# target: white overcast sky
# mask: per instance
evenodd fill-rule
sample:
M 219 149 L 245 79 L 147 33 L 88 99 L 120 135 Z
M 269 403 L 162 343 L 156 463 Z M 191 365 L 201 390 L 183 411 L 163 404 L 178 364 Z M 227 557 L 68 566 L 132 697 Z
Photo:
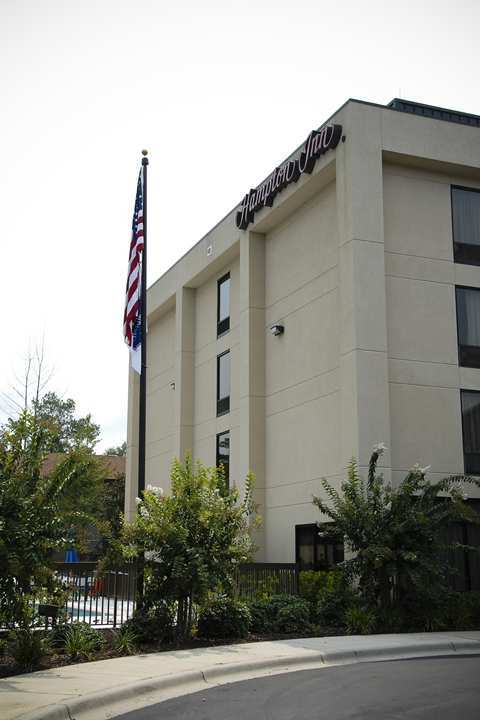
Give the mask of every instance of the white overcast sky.
M 238 203 L 249 188 L 255 185 L 350 96 L 384 104 L 396 96 L 480 114 L 478 71 L 480 63 L 480 2 L 476 0 L 423 0 L 411 1 L 237 0 L 0 0 L 0 209 L 2 217 L 0 391 L 7 391 L 28 350 L 44 337 L 48 359 L 56 370 L 50 388 L 76 401 L 79 413 L 90 412 L 102 428 L 101 450 L 126 438 L 128 352 L 122 339 L 122 318 L 132 211 L 141 149 L 149 149 L 149 285 Z

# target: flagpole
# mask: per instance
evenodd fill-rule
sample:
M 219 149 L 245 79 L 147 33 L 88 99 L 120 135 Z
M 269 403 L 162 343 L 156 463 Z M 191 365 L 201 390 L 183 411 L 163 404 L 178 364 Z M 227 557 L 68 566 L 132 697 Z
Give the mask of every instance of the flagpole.
M 142 190 L 143 210 L 143 244 L 141 274 L 141 296 L 140 300 L 141 316 L 141 365 L 139 399 L 139 424 L 138 487 L 138 497 L 143 499 L 145 488 L 145 474 L 146 398 L 147 354 L 147 248 L 147 172 L 149 161 L 147 156 L 148 150 L 142 150 L 143 186 Z M 138 559 L 137 572 L 137 607 L 142 607 L 144 596 L 144 557 L 143 552 Z
M 146 420 L 146 386 L 147 364 L 147 340 L 146 336 L 147 322 L 147 171 L 149 163 L 147 155 L 148 150 L 142 150 L 143 186 L 143 239 L 144 245 L 142 253 L 141 292 L 141 298 L 140 302 L 141 312 L 141 363 L 139 409 L 139 445 L 138 468 L 138 497 L 143 498 L 145 487 L 145 452 Z

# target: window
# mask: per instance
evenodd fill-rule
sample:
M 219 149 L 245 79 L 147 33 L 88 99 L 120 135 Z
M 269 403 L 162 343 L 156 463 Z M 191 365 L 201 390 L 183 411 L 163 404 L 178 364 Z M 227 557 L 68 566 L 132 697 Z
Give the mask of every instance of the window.
M 453 233 L 454 247 L 454 260 L 458 263 L 480 265 L 480 190 L 476 190 L 452 186 L 451 191 Z
M 457 324 L 459 355 L 459 364 L 462 366 L 480 368 L 480 289 L 472 288 L 456 287 Z
M 342 538 L 327 538 L 322 535 L 322 528 L 313 523 L 308 525 L 299 525 L 295 527 L 296 543 L 296 560 L 301 570 L 328 570 L 344 560 L 344 546 Z
M 460 547 L 450 549 L 445 553 L 444 558 L 452 570 L 448 575 L 448 581 L 450 588 L 456 591 L 480 591 L 480 552 L 480 526 L 474 523 L 461 521 L 451 523 L 443 532 L 442 540 L 448 545 L 456 544 L 473 547 L 478 550 L 465 550 Z M 468 500 L 467 502 L 473 510 L 480 514 L 480 500 Z
M 228 273 L 218 280 L 217 287 L 217 337 L 221 336 L 230 329 L 230 274 Z
M 226 431 L 216 435 L 216 467 L 223 465 L 225 477 L 228 487 L 229 485 L 229 474 L 230 452 L 230 432 Z
M 217 415 L 220 415 L 229 412 L 230 406 L 230 351 L 226 351 L 217 357 Z
M 461 403 L 462 417 L 463 439 L 463 449 L 464 455 L 465 473 L 470 474 L 480 475 L 480 392 L 461 390 Z

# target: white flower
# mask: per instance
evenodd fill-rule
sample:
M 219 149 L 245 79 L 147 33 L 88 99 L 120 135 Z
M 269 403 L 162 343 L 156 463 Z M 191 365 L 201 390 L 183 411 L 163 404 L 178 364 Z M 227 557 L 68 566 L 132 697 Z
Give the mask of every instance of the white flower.
M 161 497 L 163 494 L 163 490 L 161 487 L 155 486 L 148 484 L 146 489 L 153 494 L 158 497 Z
M 468 494 L 464 492 L 463 494 L 462 492 L 462 498 L 464 501 L 468 500 Z
M 420 467 L 419 463 L 415 463 L 415 464 L 412 469 L 413 472 L 421 474 L 423 476 L 425 476 L 428 471 L 430 470 L 431 466 L 431 465 L 426 466 L 422 468 L 423 467 Z
M 143 518 L 148 519 L 149 517 L 149 513 L 146 507 L 142 506 L 140 509 L 140 514 Z
M 382 453 L 388 449 L 386 445 L 382 442 L 376 444 L 373 448 L 373 452 L 378 454 L 379 455 L 384 454 Z
M 141 503 L 142 501 L 140 497 L 136 497 L 135 500 L 136 505 L 142 504 Z

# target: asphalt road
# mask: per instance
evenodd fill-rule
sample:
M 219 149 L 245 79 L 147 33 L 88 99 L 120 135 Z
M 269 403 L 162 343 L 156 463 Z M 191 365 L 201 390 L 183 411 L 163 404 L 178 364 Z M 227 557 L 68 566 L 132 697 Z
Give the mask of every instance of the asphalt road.
M 271 677 L 224 685 L 198 693 L 177 698 L 121 716 L 122 720 L 322 720 L 395 720 L 400 718 L 430 720 L 480 720 L 480 656 L 460 656 L 359 664 L 319 669 L 278 675 Z

